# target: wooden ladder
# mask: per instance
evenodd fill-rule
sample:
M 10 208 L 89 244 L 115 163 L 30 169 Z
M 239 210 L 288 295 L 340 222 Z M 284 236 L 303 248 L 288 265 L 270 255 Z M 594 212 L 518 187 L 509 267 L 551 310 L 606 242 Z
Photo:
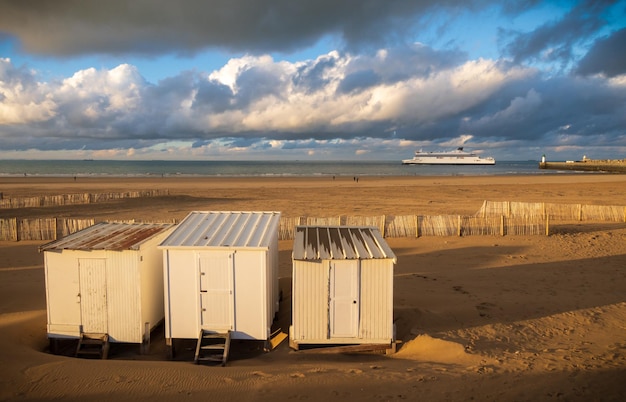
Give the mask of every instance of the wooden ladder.
M 221 366 L 225 366 L 228 358 L 230 343 L 230 331 L 223 333 L 216 333 L 202 329 L 200 332 L 196 348 L 194 363 L 197 364 L 205 361 L 220 362 Z
M 77 357 L 98 357 L 102 359 L 107 359 L 109 348 L 109 334 L 91 333 L 83 333 L 81 332 L 75 355 Z

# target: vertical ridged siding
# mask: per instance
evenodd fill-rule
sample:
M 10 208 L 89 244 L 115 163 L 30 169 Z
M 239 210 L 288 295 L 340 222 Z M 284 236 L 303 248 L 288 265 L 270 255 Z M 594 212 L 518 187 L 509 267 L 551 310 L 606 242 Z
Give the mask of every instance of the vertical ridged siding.
M 293 269 L 293 290 L 292 288 L 293 302 L 292 320 L 293 326 L 293 336 L 296 341 L 316 339 L 328 339 L 328 261 L 319 262 L 295 261 Z
M 107 291 L 108 313 L 108 332 L 112 341 L 119 342 L 141 343 L 143 326 L 141 313 L 140 292 L 140 282 L 138 266 L 138 252 L 128 250 L 123 252 L 107 251 Z
M 279 261 L 278 232 L 276 231 L 271 238 L 269 248 L 266 254 L 266 270 L 268 270 L 268 292 L 267 301 L 269 304 L 267 311 L 271 313 L 269 317 L 270 322 L 270 326 L 276 313 L 279 311 L 280 296 L 279 275 Z
M 393 335 L 393 265 L 391 260 L 372 259 L 374 260 L 361 260 L 361 271 L 360 320 L 359 337 L 363 339 L 392 339 Z

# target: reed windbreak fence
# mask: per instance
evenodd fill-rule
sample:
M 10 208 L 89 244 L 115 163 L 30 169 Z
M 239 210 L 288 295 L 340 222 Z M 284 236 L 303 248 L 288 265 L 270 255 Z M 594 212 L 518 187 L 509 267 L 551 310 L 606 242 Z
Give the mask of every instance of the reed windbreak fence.
M 626 206 L 611 206 L 508 202 L 493 202 L 485 201 L 482 207 L 474 216 L 446 215 L 425 216 L 417 215 L 392 216 L 388 215 L 368 216 L 302 217 L 281 217 L 279 235 L 280 240 L 294 239 L 296 226 L 305 225 L 334 226 L 372 226 L 378 228 L 384 237 L 459 236 L 472 236 L 489 235 L 494 236 L 517 235 L 549 235 L 549 222 L 578 220 L 626 222 Z M 95 224 L 94 219 L 51 218 L 47 219 L 22 219 L 0 219 L 0 240 L 10 241 L 27 240 L 55 240 Z
M 121 199 L 130 198 L 165 196 L 169 195 L 169 190 L 145 190 L 143 191 L 117 192 L 109 193 L 84 193 L 40 196 L 32 197 L 24 197 L 6 198 L 0 197 L 0 208 L 5 209 L 43 207 L 70 205 L 89 204 Z
M 52 218 L 42 219 L 24 219 L 10 218 L 8 219 L 0 219 L 0 240 L 9 241 L 32 240 L 55 240 L 84 229 L 95 224 L 95 219 L 89 219 Z
M 378 228 L 385 238 L 403 237 L 442 236 L 462 236 L 485 235 L 501 236 L 508 235 L 541 235 L 547 233 L 547 220 L 543 218 L 530 219 L 513 217 L 494 216 L 486 217 L 451 215 L 428 216 L 410 215 L 397 216 L 382 215 L 369 217 L 361 216 L 342 216 L 319 218 L 307 217 L 281 218 L 279 238 L 283 240 L 293 239 L 295 234 L 295 227 L 301 225 L 338 226 L 372 226 Z
M 604 205 L 572 204 L 542 203 L 510 202 L 506 201 L 502 202 L 484 201 L 482 208 L 474 215 L 478 217 L 501 216 L 512 218 L 522 218 L 526 219 L 545 218 L 552 220 L 569 221 L 595 221 L 618 222 L 626 222 L 626 206 Z
M 101 221 L 93 219 L 51 218 L 31 219 L 10 218 L 6 219 L 0 219 L 0 241 L 48 240 L 56 240 L 89 227 Z M 158 222 L 149 222 L 132 220 L 107 220 L 107 222 L 126 223 L 156 223 Z M 162 221 L 158 223 L 177 223 L 173 220 L 169 222 Z
M 296 226 L 305 225 L 332 226 L 372 226 L 378 228 L 384 237 L 457 236 L 490 235 L 496 236 L 511 235 L 529 235 L 544 234 L 546 230 L 546 220 L 527 220 L 516 218 L 492 217 L 471 217 L 455 215 L 425 216 L 408 215 L 404 216 L 342 216 L 317 218 L 313 217 L 282 217 L 280 221 L 279 239 L 284 240 L 294 239 Z M 88 227 L 96 223 L 94 219 L 47 218 L 39 219 L 24 219 L 10 218 L 0 220 L 0 241 L 41 240 L 55 240 Z

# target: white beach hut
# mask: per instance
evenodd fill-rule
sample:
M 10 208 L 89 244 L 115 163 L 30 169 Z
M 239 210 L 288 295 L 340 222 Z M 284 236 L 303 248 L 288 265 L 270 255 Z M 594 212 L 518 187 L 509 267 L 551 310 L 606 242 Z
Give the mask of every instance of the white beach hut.
M 395 343 L 395 330 L 393 322 L 393 276 L 396 257 L 381 235 L 378 229 L 370 227 L 324 226 L 298 226 L 296 230 L 293 248 L 292 301 L 292 323 L 289 336 L 290 346 L 297 350 L 303 345 L 364 345 L 392 350 Z
M 53 351 L 59 339 L 80 339 L 76 354 L 98 353 L 105 359 L 109 343 L 139 343 L 146 352 L 152 329 L 164 320 L 163 299 L 163 280 L 162 253 L 157 247 L 167 234 L 172 225 L 166 224 L 132 224 L 103 222 L 39 247 L 44 254 L 47 308 L 47 332 Z
M 165 290 L 165 338 L 172 357 L 175 354 L 173 339 L 198 339 L 197 360 L 202 336 L 228 334 L 229 339 L 254 340 L 269 340 L 272 323 L 279 306 L 278 269 L 278 232 L 280 221 L 280 212 L 191 212 L 159 246 L 163 250 Z

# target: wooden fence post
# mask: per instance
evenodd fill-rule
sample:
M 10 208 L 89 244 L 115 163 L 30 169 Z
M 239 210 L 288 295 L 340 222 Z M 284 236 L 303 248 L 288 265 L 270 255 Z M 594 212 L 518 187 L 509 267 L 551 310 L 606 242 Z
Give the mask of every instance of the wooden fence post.
M 545 232 L 547 237 L 549 234 L 549 216 L 546 216 L 546 227 Z
M 578 204 L 578 220 L 581 221 L 582 221 L 582 204 Z
M 380 232 L 382 237 L 385 238 L 385 234 L 386 220 L 386 215 L 382 215 L 381 224 Z
M 505 219 L 504 215 L 501 215 L 500 230 L 501 237 L 505 235 Z
M 415 230 L 416 238 L 419 238 L 420 235 L 419 230 L 419 217 L 418 215 L 414 215 L 415 225 Z M 625 209 L 625 221 L 626 219 L 626 207 Z
M 457 232 L 458 236 L 461 236 L 462 232 L 462 227 L 461 229 L 462 223 L 461 217 L 459 214 L 458 219 L 458 225 Z
M 12 218 L 11 221 L 12 221 L 10 225 L 11 227 L 12 232 L 11 239 L 15 241 L 19 241 L 18 229 L 17 224 L 17 218 Z

